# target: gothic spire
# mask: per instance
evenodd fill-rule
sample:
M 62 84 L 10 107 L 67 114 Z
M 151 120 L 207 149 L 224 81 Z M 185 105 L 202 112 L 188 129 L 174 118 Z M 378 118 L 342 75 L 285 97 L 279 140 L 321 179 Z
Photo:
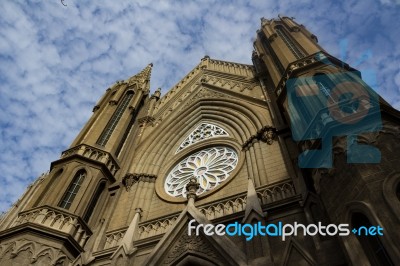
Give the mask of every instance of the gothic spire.
M 127 83 L 130 85 L 137 82 L 140 83 L 145 83 L 150 81 L 151 73 L 151 72 L 153 65 L 154 64 L 150 63 L 140 72 L 137 74 L 131 77 L 127 80 Z

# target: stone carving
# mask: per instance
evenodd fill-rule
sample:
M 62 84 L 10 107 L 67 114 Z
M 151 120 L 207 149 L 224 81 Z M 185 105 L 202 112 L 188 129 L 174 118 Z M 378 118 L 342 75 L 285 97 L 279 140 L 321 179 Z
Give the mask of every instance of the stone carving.
M 139 239 L 143 239 L 149 237 L 166 233 L 175 223 L 177 219 L 179 214 L 176 215 L 172 216 L 171 216 L 167 218 L 159 219 L 152 221 L 139 224 Z
M 131 187 L 136 183 L 140 181 L 145 182 L 150 182 L 154 183 L 157 177 L 156 175 L 141 173 L 127 173 L 124 178 L 123 177 L 122 183 L 125 187 L 127 191 L 130 191 Z
M 138 240 L 147 238 L 153 236 L 160 235 L 166 233 L 175 223 L 179 215 L 180 214 L 175 214 L 177 215 L 170 216 L 166 218 L 149 221 L 144 222 L 139 224 L 138 235 Z M 127 228 L 124 228 L 119 230 L 106 233 L 106 240 L 104 249 L 112 248 L 120 245 L 123 238 L 126 232 Z
M 179 238 L 179 239 L 171 249 L 168 253 L 163 263 L 163 264 L 168 265 L 181 256 L 186 253 L 194 252 L 203 254 L 205 258 L 209 258 L 212 261 L 222 261 L 219 255 L 212 247 L 204 237 L 200 235 L 195 237 L 195 235 L 189 236 L 186 229 L 183 234 Z
M 5 263 L 11 263 L 8 265 L 13 265 L 12 263 L 14 258 L 18 258 L 24 251 L 28 250 L 29 258 L 24 259 L 28 259 L 31 264 L 35 264 L 41 265 L 41 261 L 42 262 L 46 261 L 50 265 L 67 265 L 71 262 L 66 255 L 59 249 L 40 243 L 25 239 L 21 239 L 10 243 L 0 244 L 0 264 Z M 7 259 L 7 254 L 10 254 L 8 258 Z M 46 256 L 46 260 L 44 259 Z
M 212 220 L 218 218 L 245 210 L 247 198 L 246 195 L 240 195 L 235 197 L 228 200 L 223 201 L 219 201 L 199 207 L 199 211 L 205 215 L 208 220 Z M 289 181 L 271 185 L 270 185 L 257 189 L 257 195 L 260 201 L 260 204 L 267 204 L 288 198 L 296 195 L 292 182 Z
M 200 84 L 208 84 L 232 90 L 238 88 L 237 90 L 241 92 L 245 90 L 251 90 L 257 86 L 257 82 L 253 82 L 253 80 L 245 80 L 242 82 L 209 75 L 205 74 L 201 77 L 200 82 L 191 87 L 189 91 L 180 96 L 179 96 L 178 92 L 182 90 L 180 89 L 189 83 L 195 75 L 199 74 L 202 68 L 200 65 L 210 62 L 210 66 L 215 70 L 219 70 L 220 67 L 231 69 L 232 74 L 245 76 L 248 77 L 253 75 L 254 69 L 252 66 L 233 63 L 222 61 L 206 59 L 200 64 L 179 83 L 160 99 L 157 106 L 155 106 L 155 113 L 158 112 L 159 117 L 156 124 L 157 125 L 178 107 Z M 181 110 L 186 108 L 196 101 L 203 98 L 233 98 L 231 96 L 202 88 L 196 95 L 189 100 Z M 175 100 L 173 104 L 169 107 L 165 105 L 170 102 L 174 96 L 181 98 Z M 209 91 L 206 94 L 205 91 Z
M 81 218 L 77 216 L 64 211 L 59 210 L 49 206 L 42 206 L 30 210 L 19 213 L 17 220 L 14 222 L 14 226 L 27 223 L 32 223 L 47 227 L 68 234 L 78 242 L 82 248 L 92 233 L 88 226 L 86 224 Z
M 118 246 L 120 245 L 123 238 L 126 232 L 127 228 L 124 228 L 124 229 L 107 233 L 106 236 L 106 240 L 105 244 L 104 249 L 107 249 Z
M 212 220 L 221 217 L 242 211 L 244 211 L 246 207 L 246 196 L 244 195 L 242 196 L 236 197 L 230 200 L 214 202 L 205 206 L 201 207 L 199 207 L 199 211 L 205 215 L 208 220 Z
M 187 107 L 192 105 L 199 100 L 206 98 L 221 98 L 225 99 L 230 98 L 230 99 L 234 98 L 229 95 L 221 93 L 211 90 L 203 88 L 202 88 L 188 101 L 182 109 L 182 110 L 187 108 Z
M 277 131 L 274 127 L 270 126 L 265 126 L 259 130 L 256 134 L 251 136 L 248 140 L 246 140 L 242 146 L 242 150 L 246 150 L 252 146 L 253 144 L 254 143 L 260 140 L 267 143 L 267 144 L 272 145 L 273 141 L 276 137 L 276 133 Z
M 285 199 L 296 195 L 293 184 L 292 182 L 284 182 L 275 185 L 269 186 L 265 188 L 259 189 L 257 189 L 257 194 L 261 202 L 261 204 L 266 204 Z
M 229 136 L 229 135 L 224 129 L 219 126 L 209 123 L 201 123 L 196 129 L 192 131 L 188 137 L 183 141 L 179 147 L 176 152 L 177 153 L 182 150 L 191 145 L 204 140 L 215 137 L 224 136 Z
M 155 118 L 151 116 L 145 116 L 143 117 L 139 119 L 138 118 L 138 123 L 141 125 L 146 123 L 147 124 L 153 125 L 153 123 L 155 120 Z
M 246 83 L 238 81 L 226 79 L 219 77 L 207 75 L 203 75 L 201 79 L 201 83 L 206 84 L 212 85 L 227 89 L 233 90 L 237 88 L 238 91 L 242 92 L 245 90 L 251 90 L 258 85 L 256 84 L 258 83 L 252 83 L 248 84 L 247 85 L 248 81 Z
M 71 149 L 69 149 L 65 151 L 61 154 L 61 159 L 64 158 L 75 155 L 79 155 L 93 160 L 101 163 L 105 165 L 114 177 L 119 168 L 120 168 L 116 161 L 112 156 L 110 153 L 101 150 L 91 146 L 85 144 L 81 144 L 81 145 L 75 147 Z
M 198 207 L 199 211 L 209 220 L 217 219 L 218 218 L 240 212 L 245 210 L 247 198 L 245 194 L 241 194 L 227 200 L 214 202 Z M 293 184 L 292 182 L 289 181 L 262 187 L 257 190 L 257 195 L 260 201 L 260 204 L 268 204 L 291 197 L 296 195 Z M 180 213 L 177 213 L 165 218 L 148 221 L 139 224 L 139 233 L 138 240 L 166 233 L 175 223 Z M 106 243 L 104 249 L 106 249 L 118 246 L 123 238 L 127 228 L 124 228 L 119 230 L 106 233 Z
M 200 188 L 200 184 L 198 182 L 196 177 L 192 177 L 189 182 L 186 186 L 187 196 L 186 194 L 188 201 L 189 199 L 193 199 L 195 200 L 197 195 L 196 194 L 197 190 Z

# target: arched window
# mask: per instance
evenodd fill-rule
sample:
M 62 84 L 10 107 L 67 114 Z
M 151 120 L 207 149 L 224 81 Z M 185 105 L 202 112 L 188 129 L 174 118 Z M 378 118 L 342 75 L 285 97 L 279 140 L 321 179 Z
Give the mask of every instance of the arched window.
M 124 96 L 121 102 L 118 106 L 111 118 L 104 129 L 96 143 L 102 146 L 105 146 L 112 134 L 123 114 L 133 96 L 134 92 L 130 90 Z
M 79 170 L 76 174 L 59 204 L 59 207 L 67 209 L 69 209 L 72 203 L 82 184 L 86 176 L 86 171 L 84 170 Z
M 192 131 L 180 145 L 176 152 L 177 153 L 182 150 L 189 146 L 204 140 L 211 138 L 218 137 L 229 136 L 225 129 L 224 129 L 220 126 L 209 123 L 201 123 L 200 125 L 196 127 L 196 129 Z
M 117 156 L 118 157 L 123 148 L 126 141 L 135 123 L 137 115 L 143 106 L 146 98 L 146 96 L 143 96 L 139 105 L 138 108 L 135 109 L 131 116 L 131 118 L 128 125 L 120 142 L 115 153 Z
M 372 266 L 373 265 L 394 265 L 388 254 L 381 241 L 377 235 L 365 235 L 361 234 L 356 236 L 359 242 L 362 247 L 365 254 L 368 258 Z M 357 212 L 352 215 L 352 224 L 353 228 L 358 228 L 362 226 L 368 228 L 372 225 L 367 217 L 361 213 Z
M 88 222 L 99 200 L 101 195 L 104 190 L 106 182 L 102 182 L 98 187 L 89 205 L 83 218 L 84 222 Z

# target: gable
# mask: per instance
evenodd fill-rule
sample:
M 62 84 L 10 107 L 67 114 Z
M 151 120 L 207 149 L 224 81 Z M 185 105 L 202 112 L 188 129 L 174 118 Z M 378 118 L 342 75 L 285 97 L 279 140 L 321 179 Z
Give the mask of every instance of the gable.
M 202 232 L 197 237 L 194 233 L 189 236 L 188 231 L 188 223 L 193 219 L 200 224 L 209 224 L 211 223 L 190 201 L 187 206 L 182 212 L 178 218 L 175 225 L 170 231 L 166 233 L 149 255 L 144 264 L 147 265 L 196 265 L 196 263 L 204 263 L 201 265 L 246 265 L 246 258 L 243 252 L 226 236 L 218 236 L 214 235 L 205 237 Z

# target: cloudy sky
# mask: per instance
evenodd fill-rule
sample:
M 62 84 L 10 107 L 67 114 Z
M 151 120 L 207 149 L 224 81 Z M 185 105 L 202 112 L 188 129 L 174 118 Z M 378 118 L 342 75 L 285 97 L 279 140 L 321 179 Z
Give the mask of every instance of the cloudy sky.
M 212 58 L 251 64 L 252 41 L 259 26 L 261 17 L 274 18 L 279 14 L 293 17 L 317 36 L 321 45 L 333 55 L 339 57 L 362 71 L 371 85 L 396 108 L 400 109 L 400 21 L 400 0 L 380 0 L 314 1 L 306 0 L 278 1 L 274 0 L 240 1 L 205 0 L 199 1 L 90 1 L 64 0 L 65 6 L 58 0 L 0 0 L 0 35 L 0 212 L 5 210 L 20 197 L 27 185 L 43 172 L 48 170 L 50 165 L 70 143 L 90 116 L 94 104 L 108 87 L 118 80 L 126 79 L 139 71 L 150 62 L 154 64 L 151 83 L 152 92 L 159 86 L 165 92 L 176 83 L 207 54 Z

